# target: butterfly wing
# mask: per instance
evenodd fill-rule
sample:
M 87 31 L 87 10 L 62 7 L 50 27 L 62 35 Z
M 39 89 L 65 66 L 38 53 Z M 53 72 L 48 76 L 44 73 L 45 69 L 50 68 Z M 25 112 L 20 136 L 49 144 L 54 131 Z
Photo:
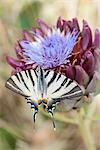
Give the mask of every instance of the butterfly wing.
M 81 100 L 81 98 L 84 94 L 84 92 L 80 86 L 74 81 L 59 73 L 55 73 L 54 71 L 46 71 L 45 74 L 45 79 L 47 83 L 47 97 L 51 98 L 50 99 L 50 103 L 49 101 L 50 105 L 51 105 L 58 102 L 64 101 L 64 102 L 66 105 L 66 107 L 70 106 L 69 107 L 68 109 L 74 107 L 74 104 L 75 106 L 77 102 Z
M 31 70 L 22 71 L 16 74 L 11 76 L 7 81 L 5 85 L 7 88 L 18 94 L 23 96 L 28 100 L 36 99 L 38 98 L 37 87 L 37 72 L 35 70 L 29 69 Z
M 63 101 L 67 104 L 69 105 L 70 104 L 71 106 L 76 104 L 77 101 L 81 98 L 84 93 L 78 84 L 74 81 L 59 73 L 57 73 L 53 71 L 49 70 L 45 70 L 41 68 L 36 69 L 38 70 L 29 69 L 31 70 L 22 71 L 18 73 L 17 74 L 12 76 L 8 79 L 6 83 L 6 87 L 18 94 L 19 94 L 25 97 L 28 101 L 29 102 L 31 101 L 32 104 L 32 100 L 37 100 L 42 98 L 42 97 L 50 99 L 49 100 L 49 104 L 51 105 L 58 102 Z M 74 101 L 71 101 L 72 100 Z
M 84 101 L 82 97 L 79 99 L 71 99 L 61 100 L 62 103 L 61 104 L 63 107 L 63 109 L 68 111 L 73 108 L 73 109 L 80 108 Z

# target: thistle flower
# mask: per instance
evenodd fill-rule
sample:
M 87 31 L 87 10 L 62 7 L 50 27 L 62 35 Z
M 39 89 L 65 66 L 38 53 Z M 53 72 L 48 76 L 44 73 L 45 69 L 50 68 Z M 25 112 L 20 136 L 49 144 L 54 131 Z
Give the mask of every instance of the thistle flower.
M 74 46 L 79 34 L 77 30 L 73 29 L 73 31 L 66 31 L 65 33 L 64 29 L 61 33 L 61 29 L 57 28 L 58 25 L 54 27 L 48 27 L 43 21 L 39 20 L 38 21 L 38 22 L 41 28 L 39 29 L 35 29 L 32 31 L 31 32 L 33 35 L 34 39 L 33 41 L 29 41 L 26 39 L 19 41 L 19 45 L 18 49 L 16 46 L 16 49 L 17 55 L 22 55 L 22 59 L 24 59 L 25 65 L 34 64 L 38 65 L 44 68 L 54 68 L 59 66 L 67 62 L 67 58 L 69 57 L 72 52 Z M 23 63 L 19 63 L 17 60 L 16 62 L 10 58 L 11 62 L 10 64 L 14 67 L 18 67 L 18 66 L 23 68 Z M 13 61 L 16 63 L 12 64 L 12 62 Z M 7 61 L 10 62 L 9 60 Z M 7 58 L 9 59 L 9 57 Z M 24 33 L 25 35 L 25 32 Z M 22 54 L 19 54 L 20 53 Z
M 38 65 L 48 69 L 53 69 L 56 71 L 62 72 L 64 74 L 68 77 L 76 81 L 81 85 L 85 87 L 87 93 L 93 93 L 96 89 L 97 84 L 100 79 L 100 67 L 99 69 L 100 63 L 100 33 L 98 29 L 95 30 L 94 41 L 92 38 L 92 33 L 90 28 L 88 24 L 84 19 L 83 22 L 83 28 L 81 32 L 77 18 L 73 18 L 72 21 L 68 21 L 64 20 L 59 17 L 55 26 L 49 26 L 41 20 L 38 20 L 39 27 L 37 28 L 33 28 L 32 31 L 28 31 L 24 30 L 23 35 L 24 33 L 24 37 L 23 40 L 18 41 L 18 42 L 15 47 L 15 49 L 17 56 L 17 60 L 12 58 L 11 56 L 7 56 L 7 60 L 10 65 L 14 68 L 13 73 L 30 68 L 34 68 Z

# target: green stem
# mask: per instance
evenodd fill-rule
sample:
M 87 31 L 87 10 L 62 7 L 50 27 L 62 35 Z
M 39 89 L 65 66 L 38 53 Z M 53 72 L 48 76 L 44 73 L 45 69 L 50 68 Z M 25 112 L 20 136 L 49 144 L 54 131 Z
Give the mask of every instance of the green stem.
M 61 122 L 67 123 L 74 124 L 78 125 L 78 123 L 76 119 L 72 118 L 66 117 L 59 113 L 55 113 L 54 115 L 54 119 Z M 48 117 L 49 117 L 51 116 L 43 111 L 41 111 L 41 113 Z
M 76 119 L 63 116 L 61 115 L 63 114 L 55 113 L 54 116 L 55 120 L 66 123 L 75 124 L 77 125 L 78 123 Z
M 79 114 L 78 113 L 79 118 L 78 116 L 79 122 L 79 127 L 81 134 L 82 138 L 83 138 L 86 149 L 87 150 L 96 150 L 95 146 L 94 145 L 94 140 L 92 138 L 91 129 L 90 124 L 87 118 L 85 118 Z

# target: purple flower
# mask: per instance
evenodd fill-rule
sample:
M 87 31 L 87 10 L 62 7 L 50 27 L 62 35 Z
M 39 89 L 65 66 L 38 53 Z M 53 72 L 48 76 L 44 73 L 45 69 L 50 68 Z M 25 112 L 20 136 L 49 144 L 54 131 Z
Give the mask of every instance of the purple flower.
M 66 63 L 67 59 L 70 55 L 71 54 L 76 41 L 78 37 L 78 32 L 74 30 L 65 34 L 55 27 L 54 29 L 54 27 L 50 29 L 49 28 L 47 33 L 44 38 L 39 34 L 33 32 L 35 40 L 36 41 L 30 42 L 26 40 L 21 41 L 20 44 L 22 46 L 23 50 L 23 54 L 25 57 L 26 64 L 31 64 L 36 63 L 38 65 L 43 67 L 44 68 L 53 68 L 61 65 L 65 63 Z
M 77 28 L 73 28 L 73 30 L 69 30 L 67 27 L 66 21 L 63 20 L 63 27 L 61 27 L 61 23 L 62 19 L 59 17 L 55 26 L 52 26 L 50 27 L 41 20 L 40 19 L 38 20 L 39 28 L 35 28 L 31 31 L 27 32 L 29 31 L 24 30 L 24 39 L 19 41 L 17 45 L 16 43 L 15 49 L 17 56 L 18 61 L 9 56 L 7 56 L 7 60 L 10 65 L 15 69 L 15 72 L 19 70 L 19 67 L 21 70 L 25 70 L 28 67 L 34 67 L 38 65 L 42 66 L 44 68 L 54 68 L 67 63 L 69 57 L 70 57 L 73 50 L 73 48 L 78 38 L 79 34 L 79 29 Z M 20 66 L 19 64 L 20 61 Z
M 100 89 L 100 32 L 97 28 L 95 31 L 94 39 L 93 41 L 92 34 L 91 30 L 88 24 L 84 19 L 83 21 L 83 29 L 78 40 L 75 45 L 73 49 L 73 55 L 68 59 L 70 59 L 69 64 L 65 65 L 61 68 L 60 69 L 65 75 L 72 79 L 76 81 L 81 85 L 85 87 L 87 93 L 99 93 Z M 72 31 L 75 25 L 75 21 L 73 22 L 74 21 L 70 22 L 69 21 L 69 26 Z M 76 21 L 77 23 L 77 18 Z M 77 26 L 79 26 L 78 24 Z M 80 32 L 80 29 L 79 30 Z

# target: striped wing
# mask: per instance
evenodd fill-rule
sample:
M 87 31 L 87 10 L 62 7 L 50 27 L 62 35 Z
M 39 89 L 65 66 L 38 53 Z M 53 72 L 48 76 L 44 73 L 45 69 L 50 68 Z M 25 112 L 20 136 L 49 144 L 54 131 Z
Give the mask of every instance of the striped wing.
M 65 108 L 67 111 L 73 108 L 77 108 L 80 107 L 83 102 L 82 96 L 84 95 L 84 90 L 74 81 L 70 79 L 65 76 L 58 73 L 56 73 L 53 71 L 46 71 L 45 74 L 45 79 L 47 83 L 47 97 L 49 97 L 51 99 L 49 103 L 50 106 L 57 103 L 57 102 L 61 102 L 62 101 L 65 107 Z
M 22 71 L 18 73 L 17 74 L 10 77 L 7 81 L 5 86 L 14 92 L 23 96 L 28 99 L 37 99 L 38 97 L 36 90 L 37 88 L 37 73 L 36 71 L 31 69 L 31 70 Z
M 57 102 L 64 101 L 65 101 L 66 105 L 75 105 L 77 101 L 76 100 L 78 100 L 82 97 L 84 93 L 78 84 L 74 81 L 59 73 L 53 72 L 55 71 L 46 70 L 39 68 L 41 69 L 36 70 L 32 70 L 32 69 L 24 71 L 22 71 L 18 73 L 17 74 L 12 76 L 8 79 L 6 83 L 6 87 L 18 94 L 22 95 L 23 96 L 28 100 L 31 100 L 30 102 L 32 103 L 32 100 L 39 100 L 40 99 L 43 97 L 48 99 L 51 105 Z M 74 100 L 74 101 L 71 102 L 70 100 Z
M 56 100 L 56 99 L 60 99 L 64 100 L 69 99 L 77 99 L 75 98 L 79 99 L 83 94 L 83 92 L 80 86 L 74 81 L 59 73 L 55 73 L 54 71 L 46 71 L 45 74 L 45 78 L 47 85 L 47 97 L 49 97 Z

